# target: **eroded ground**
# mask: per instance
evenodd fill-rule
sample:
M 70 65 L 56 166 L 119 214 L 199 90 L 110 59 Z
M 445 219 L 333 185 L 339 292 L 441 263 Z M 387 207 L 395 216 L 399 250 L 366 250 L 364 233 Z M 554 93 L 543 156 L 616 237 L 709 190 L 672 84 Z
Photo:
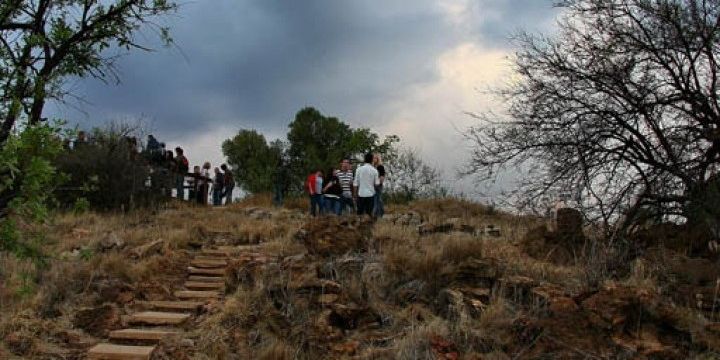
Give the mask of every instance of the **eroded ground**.
M 162 340 L 155 359 L 307 359 L 330 358 L 384 359 L 549 359 L 564 358 L 711 359 L 720 357 L 720 325 L 718 321 L 718 262 L 712 259 L 689 258 L 676 251 L 648 245 L 640 257 L 629 259 L 603 247 L 574 247 L 556 239 L 551 231 L 538 230 L 546 221 L 500 214 L 482 206 L 454 200 L 428 201 L 390 209 L 390 216 L 374 224 L 350 218 L 308 219 L 301 211 L 269 208 L 257 199 L 222 210 L 179 206 L 154 213 L 111 216 L 92 214 L 62 216 L 46 229 L 50 234 L 48 251 L 54 255 L 47 270 L 37 274 L 28 263 L 5 257 L 1 269 L 0 358 L 67 359 L 84 358 L 88 348 L 105 339 L 109 331 L 124 327 L 128 315 L 144 301 L 173 300 L 173 289 L 182 285 L 191 255 L 201 249 L 234 248 L 226 278 L 226 295 L 222 301 L 207 303 L 185 326 L 183 335 Z

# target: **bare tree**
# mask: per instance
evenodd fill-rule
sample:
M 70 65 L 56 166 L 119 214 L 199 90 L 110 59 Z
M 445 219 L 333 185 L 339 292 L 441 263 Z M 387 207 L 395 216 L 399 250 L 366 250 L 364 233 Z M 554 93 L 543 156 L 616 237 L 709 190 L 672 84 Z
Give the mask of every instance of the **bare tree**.
M 440 172 L 435 168 L 425 163 L 416 150 L 410 148 L 400 149 L 393 157 L 388 157 L 385 166 L 388 172 L 388 180 L 385 191 L 399 200 L 406 201 L 410 201 L 422 198 L 440 197 L 448 194 L 448 189 L 442 185 Z
M 517 194 L 527 204 L 540 200 L 550 192 L 560 189 L 571 189 L 584 195 L 579 204 L 593 209 L 596 216 L 608 225 L 622 213 L 631 221 L 644 208 L 660 215 L 675 215 L 690 218 L 687 207 L 712 182 L 720 164 L 720 105 L 718 97 L 718 65 L 716 57 L 720 43 L 720 0 L 579 0 L 564 2 L 565 13 L 559 24 L 558 36 L 552 38 L 521 33 L 517 39 L 520 46 L 515 59 L 518 81 L 497 92 L 507 103 L 507 117 L 490 114 L 477 115 L 481 122 L 467 132 L 467 136 L 474 144 L 470 173 L 480 174 L 482 178 L 493 177 L 498 170 L 513 166 L 524 166 L 528 176 Z

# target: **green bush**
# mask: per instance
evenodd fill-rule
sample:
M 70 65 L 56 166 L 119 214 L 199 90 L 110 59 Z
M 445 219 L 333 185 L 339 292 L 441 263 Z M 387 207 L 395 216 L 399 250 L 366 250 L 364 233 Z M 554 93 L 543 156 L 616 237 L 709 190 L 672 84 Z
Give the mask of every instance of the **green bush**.
M 21 233 L 17 228 L 18 222 L 29 223 L 46 221 L 49 215 L 49 205 L 53 200 L 53 190 L 65 179 L 54 167 L 54 161 L 63 151 L 60 134 L 61 130 L 59 125 L 42 124 L 34 126 L 25 126 L 19 131 L 13 132 L 0 150 L 0 251 L 10 252 L 21 258 L 29 258 L 42 261 L 41 245 L 44 238 L 41 233 Z
M 76 146 L 57 159 L 58 169 L 68 175 L 69 179 L 63 187 L 58 190 L 56 195 L 61 207 L 76 211 L 88 208 L 101 211 L 129 210 L 134 208 L 155 206 L 166 198 L 164 192 L 147 185 L 148 180 L 152 175 L 153 169 L 131 141 L 132 135 L 130 129 L 121 125 L 102 129 L 94 129 L 87 143 Z

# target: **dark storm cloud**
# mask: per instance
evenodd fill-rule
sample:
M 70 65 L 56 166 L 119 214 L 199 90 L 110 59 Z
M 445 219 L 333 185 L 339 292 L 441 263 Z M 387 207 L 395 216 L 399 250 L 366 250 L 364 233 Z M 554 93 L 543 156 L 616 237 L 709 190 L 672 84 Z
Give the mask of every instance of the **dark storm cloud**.
M 554 0 L 487 0 L 474 2 L 471 8 L 475 18 L 481 19 L 475 29 L 475 35 L 481 39 L 488 45 L 504 48 L 512 46 L 509 39 L 520 31 L 551 33 L 558 9 L 553 6 Z
M 187 3 L 181 9 L 178 17 L 171 20 L 172 32 L 179 48 L 161 49 L 154 53 L 133 53 L 119 62 L 122 85 L 110 86 L 98 81 L 86 80 L 77 83 L 75 92 L 90 103 L 81 106 L 87 115 L 62 107 L 50 107 L 49 112 L 85 126 L 97 125 L 116 118 L 145 115 L 153 120 L 153 130 L 167 137 L 178 137 L 189 132 L 201 132 L 218 124 L 233 128 L 250 127 L 281 133 L 297 110 L 306 105 L 315 106 L 328 113 L 359 122 L 366 120 L 352 118 L 366 108 L 377 107 L 396 96 L 409 86 L 435 80 L 435 62 L 441 53 L 464 41 L 484 41 L 496 47 L 505 46 L 507 35 L 520 27 L 541 28 L 552 16 L 549 2 L 542 0 L 499 0 L 479 1 L 468 8 L 481 20 L 469 31 L 452 24 L 436 1 L 424 0 L 361 1 L 341 0 L 215 0 Z

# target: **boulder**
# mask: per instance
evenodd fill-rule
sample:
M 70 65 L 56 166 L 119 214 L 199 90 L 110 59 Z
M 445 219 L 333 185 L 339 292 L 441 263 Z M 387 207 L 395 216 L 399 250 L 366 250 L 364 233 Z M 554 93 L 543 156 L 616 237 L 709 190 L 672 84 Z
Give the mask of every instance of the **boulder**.
M 136 247 L 130 250 L 129 256 L 134 259 L 141 259 L 146 258 L 153 255 L 159 254 L 162 250 L 165 243 L 163 239 L 159 239 L 149 243 Z
M 417 226 L 423 223 L 423 218 L 418 212 L 412 211 L 396 215 L 390 218 L 392 222 L 396 225 L 405 226 Z
M 255 207 L 251 207 L 244 210 L 245 214 L 245 215 L 252 219 L 257 220 L 264 220 L 272 218 L 272 214 L 268 211 L 261 208 Z
M 355 218 L 327 217 L 321 217 L 309 220 L 295 235 L 295 240 L 304 244 L 309 253 L 323 256 L 338 255 L 342 255 L 351 252 L 367 252 L 368 241 L 372 238 L 372 230 L 373 224 L 371 220 Z
M 328 322 L 331 326 L 345 330 L 366 329 L 370 327 L 379 326 L 381 322 L 381 318 L 373 310 L 366 306 L 359 306 L 352 304 L 345 305 L 343 304 L 333 304 L 331 307 L 331 311 L 328 315 Z
M 116 279 L 101 279 L 92 283 L 92 289 L 96 291 L 98 295 L 100 303 L 114 303 L 123 304 L 128 303 L 134 299 L 134 288 L 128 284 Z
M 476 228 L 464 222 L 459 218 L 451 218 L 440 224 L 436 224 L 426 223 L 420 224 L 417 228 L 418 232 L 421 236 L 434 234 L 441 233 L 462 232 L 470 234 L 476 234 Z
M 114 249 L 119 250 L 124 248 L 126 244 L 116 233 L 110 232 L 96 243 L 96 250 L 100 252 L 106 252 Z
M 497 260 L 490 258 L 479 259 L 475 258 L 470 258 L 463 261 L 454 267 L 448 267 L 442 275 L 448 282 L 458 284 L 471 284 L 491 288 L 499 277 L 501 277 L 501 266 Z

